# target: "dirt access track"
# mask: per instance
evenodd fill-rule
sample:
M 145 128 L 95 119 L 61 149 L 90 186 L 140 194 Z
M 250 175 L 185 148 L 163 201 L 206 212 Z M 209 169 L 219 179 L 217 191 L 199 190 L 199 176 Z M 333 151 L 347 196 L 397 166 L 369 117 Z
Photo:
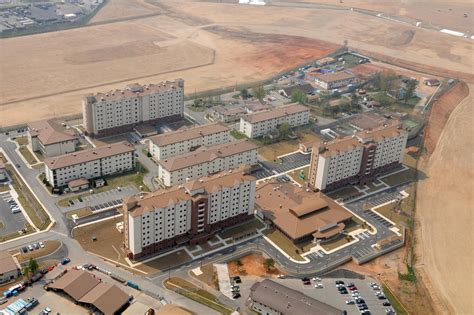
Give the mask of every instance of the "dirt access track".
M 1 40 L 0 59 L 5 60 L 0 67 L 2 82 L 0 86 L 0 127 L 50 117 L 81 112 L 81 99 L 84 94 L 120 88 L 129 83 L 146 83 L 181 77 L 185 79 L 187 93 L 235 85 L 239 83 L 258 81 L 305 62 L 319 58 L 336 49 L 346 40 L 352 48 L 365 50 L 412 63 L 422 64 L 427 73 L 432 66 L 451 70 L 455 74 L 468 73 L 472 63 L 473 41 L 415 27 L 409 25 L 349 11 L 323 9 L 315 7 L 300 8 L 291 3 L 284 7 L 275 5 L 256 6 L 185 0 L 178 1 L 162 0 L 109 0 L 108 4 L 92 19 L 90 26 L 75 29 Z

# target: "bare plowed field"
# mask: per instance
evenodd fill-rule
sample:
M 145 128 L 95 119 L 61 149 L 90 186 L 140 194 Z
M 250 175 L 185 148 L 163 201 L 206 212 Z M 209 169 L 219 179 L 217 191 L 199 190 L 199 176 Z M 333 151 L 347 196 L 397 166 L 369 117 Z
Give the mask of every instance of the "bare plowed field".
M 473 291 L 472 286 L 464 286 L 463 283 L 472 283 L 473 277 L 474 244 L 472 229 L 473 220 L 474 190 L 474 159 L 472 151 L 474 144 L 474 128 L 472 122 L 474 102 L 472 95 L 473 86 L 469 86 L 471 94 L 462 101 L 452 112 L 449 117 L 449 109 L 455 105 L 456 97 L 450 99 L 454 102 L 449 104 L 444 101 L 437 104 L 441 110 L 433 110 L 429 128 L 442 131 L 436 145 L 427 162 L 421 164 L 421 171 L 425 173 L 426 179 L 419 182 L 417 197 L 417 268 L 421 273 L 428 287 L 427 293 L 433 294 L 433 299 L 440 302 L 439 314 L 471 314 L 473 307 Z M 463 93 L 467 86 L 459 86 L 452 93 Z

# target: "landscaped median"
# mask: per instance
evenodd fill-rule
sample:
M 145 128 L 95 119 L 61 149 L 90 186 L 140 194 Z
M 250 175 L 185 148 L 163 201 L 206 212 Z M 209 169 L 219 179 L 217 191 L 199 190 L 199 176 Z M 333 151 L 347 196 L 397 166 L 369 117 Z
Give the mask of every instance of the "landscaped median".
M 204 290 L 199 288 L 191 283 L 183 279 L 177 277 L 173 277 L 168 279 L 164 282 L 165 287 L 175 292 L 193 300 L 199 303 L 207 306 L 223 314 L 231 314 L 234 310 L 230 307 L 221 303 L 215 296 L 208 292 Z
M 32 222 L 38 229 L 43 230 L 47 228 L 51 222 L 51 220 L 49 216 L 35 197 L 32 193 L 29 188 L 23 181 L 14 168 L 10 164 L 6 164 L 7 173 L 8 172 L 12 178 L 12 185 L 18 195 L 18 200 Z

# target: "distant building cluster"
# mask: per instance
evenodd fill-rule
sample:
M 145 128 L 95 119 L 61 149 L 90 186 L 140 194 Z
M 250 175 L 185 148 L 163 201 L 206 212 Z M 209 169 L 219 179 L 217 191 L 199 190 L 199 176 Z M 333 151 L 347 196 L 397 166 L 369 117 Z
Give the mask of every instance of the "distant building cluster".
M 67 0 L 60 3 L 49 3 L 45 2 L 17 5 L 18 1 L 3 0 L 0 4 L 12 4 L 6 8 L 0 8 L 0 34 L 5 33 L 11 33 L 19 30 L 38 29 L 45 26 L 66 24 L 79 20 L 95 11 L 103 2 L 103 0 Z

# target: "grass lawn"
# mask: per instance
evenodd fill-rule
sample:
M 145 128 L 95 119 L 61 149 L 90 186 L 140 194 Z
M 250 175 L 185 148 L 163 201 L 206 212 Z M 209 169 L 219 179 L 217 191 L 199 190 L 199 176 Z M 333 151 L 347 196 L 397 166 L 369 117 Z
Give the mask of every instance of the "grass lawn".
M 353 240 L 353 237 L 349 236 L 348 239 L 344 236 L 342 236 L 335 240 L 321 245 L 326 251 L 329 251 L 337 248 L 348 243 Z
M 401 229 L 401 224 L 402 222 L 408 225 L 409 223 L 409 217 L 406 216 L 393 211 L 395 208 L 397 203 L 395 201 L 391 203 L 380 207 L 376 207 L 372 209 L 374 211 L 378 213 L 392 221 L 396 223 L 396 227 L 400 229 Z
M 49 225 L 51 221 L 48 215 L 33 195 L 27 186 L 23 182 L 19 176 L 16 171 L 10 164 L 6 164 L 6 168 L 8 172 L 12 178 L 12 184 L 15 190 L 18 194 L 18 199 L 23 208 L 27 213 L 29 217 L 33 223 L 38 229 L 43 230 Z
M 0 192 L 2 192 L 9 191 L 10 189 L 8 185 L 0 185 Z
M 19 145 L 20 146 L 26 146 L 28 143 L 28 137 L 26 136 L 18 136 L 20 137 L 16 137 L 15 140 Z
M 276 157 L 298 150 L 298 141 L 293 141 L 285 140 L 279 142 L 259 147 L 257 151 L 265 160 L 273 162 L 278 162 L 278 158 Z
M 72 219 L 72 217 L 75 213 L 79 218 L 87 216 L 92 214 L 92 212 L 90 208 L 88 207 L 84 207 L 86 208 L 83 208 L 67 212 L 66 215 L 67 218 Z
M 238 140 L 242 139 L 246 139 L 248 137 L 243 133 L 241 132 L 234 129 L 235 130 L 231 130 L 230 134 L 236 139 Z
M 156 273 L 160 271 L 168 269 L 173 266 L 191 261 L 192 259 L 187 253 L 187 252 L 183 250 L 179 250 L 168 254 L 164 256 L 145 262 L 135 267 L 137 269 L 141 270 L 150 274 Z
M 19 149 L 19 151 L 27 162 L 30 164 L 34 164 L 39 163 L 30 151 L 26 146 L 20 146 Z
M 348 186 L 343 188 L 342 188 L 335 191 L 327 194 L 329 197 L 335 200 L 341 199 L 343 200 L 355 197 L 361 196 L 363 194 L 362 193 L 352 186 Z
M 165 287 L 191 299 L 197 302 L 207 306 L 223 314 L 231 314 L 233 311 L 233 309 L 223 304 L 212 294 L 204 290 L 199 288 L 191 283 L 183 279 L 175 277 L 173 277 L 165 281 Z
M 396 186 L 405 183 L 413 181 L 416 179 L 416 173 L 417 173 L 416 169 L 410 168 L 409 169 L 390 175 L 385 177 L 381 179 L 380 180 L 390 186 Z
M 276 230 L 270 231 L 268 231 L 264 233 L 266 236 L 288 255 L 294 259 L 298 261 L 304 261 L 304 258 L 298 253 L 302 253 L 302 249 L 301 248 L 296 246 L 283 234 L 279 231 L 275 229 Z
M 309 166 L 302 169 L 288 173 L 289 177 L 290 176 L 297 182 L 303 186 L 305 186 L 308 179 L 309 171 Z M 301 180 L 300 175 L 302 172 L 304 176 L 304 179 L 302 179 Z
M 243 224 L 227 229 L 226 228 L 223 232 L 219 233 L 219 236 L 223 239 L 225 239 L 233 237 L 238 237 L 249 233 L 256 232 L 257 230 L 266 227 L 259 220 L 255 219 L 251 219 L 251 220 Z
M 187 105 L 187 108 L 191 110 L 191 111 L 198 112 L 203 112 L 207 109 L 206 108 L 205 106 L 196 106 L 193 104 L 189 105 Z
M 30 258 L 36 259 L 45 256 L 49 255 L 59 249 L 62 243 L 56 240 L 49 240 L 51 241 L 44 241 L 45 247 L 26 253 L 20 253 L 17 257 L 17 258 L 20 263 L 24 262 L 29 261 Z

